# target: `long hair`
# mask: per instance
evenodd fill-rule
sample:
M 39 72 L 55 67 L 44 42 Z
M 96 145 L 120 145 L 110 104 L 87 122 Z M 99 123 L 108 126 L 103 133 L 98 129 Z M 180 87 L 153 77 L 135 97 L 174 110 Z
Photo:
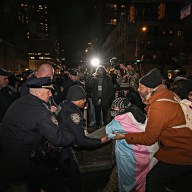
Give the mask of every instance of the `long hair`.
M 96 72 L 95 72 L 98 76 L 98 70 L 102 70 L 103 71 L 103 75 L 106 75 L 107 74 L 107 70 L 106 69 L 103 65 L 99 65 L 96 69 Z

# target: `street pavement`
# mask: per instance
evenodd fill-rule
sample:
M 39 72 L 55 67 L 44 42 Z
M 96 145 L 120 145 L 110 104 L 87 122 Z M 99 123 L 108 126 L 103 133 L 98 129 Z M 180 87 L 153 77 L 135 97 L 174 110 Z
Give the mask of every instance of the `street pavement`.
M 101 192 L 105 187 L 108 182 L 113 165 L 114 161 L 113 152 L 113 148 L 114 146 L 112 141 L 111 141 L 107 143 L 98 148 L 91 150 L 82 150 L 78 152 L 81 154 L 76 154 L 80 165 L 80 169 L 82 174 L 82 192 Z M 105 127 L 103 127 L 99 129 L 88 134 L 88 137 L 95 138 L 99 138 L 103 137 L 106 133 L 105 132 Z M 88 133 L 89 131 L 91 129 L 88 129 Z
M 108 182 L 110 176 L 111 170 L 112 169 L 106 169 L 108 170 L 103 170 L 91 172 L 82 173 L 82 192 L 102 192 L 102 191 L 105 187 Z

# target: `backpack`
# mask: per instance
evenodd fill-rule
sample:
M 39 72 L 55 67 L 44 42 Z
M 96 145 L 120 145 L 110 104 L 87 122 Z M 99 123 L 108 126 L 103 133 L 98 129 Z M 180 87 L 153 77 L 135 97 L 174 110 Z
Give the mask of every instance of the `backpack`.
M 176 96 L 175 95 L 174 100 L 169 99 L 165 98 L 159 99 L 156 101 L 167 101 L 177 103 L 179 103 L 183 111 L 185 117 L 186 123 L 185 125 L 180 125 L 172 127 L 175 128 L 182 128 L 187 127 L 192 130 L 192 102 L 186 99 L 180 100 L 182 99 L 180 99 Z

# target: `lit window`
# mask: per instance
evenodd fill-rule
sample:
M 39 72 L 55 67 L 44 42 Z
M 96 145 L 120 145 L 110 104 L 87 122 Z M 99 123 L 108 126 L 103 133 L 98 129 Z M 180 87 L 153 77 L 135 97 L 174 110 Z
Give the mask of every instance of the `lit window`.
M 117 25 L 117 19 L 108 19 L 107 21 L 106 19 L 106 24 L 111 25 Z
M 149 50 L 151 47 L 151 41 L 147 41 L 147 45 L 146 45 Z
M 169 32 L 170 35 L 173 35 L 174 32 L 173 29 L 170 29 Z
M 152 56 L 153 60 L 157 60 L 157 55 L 154 55 Z
M 34 57 L 30 57 L 30 59 L 34 60 L 36 58 Z
M 21 7 L 28 7 L 28 5 L 26 4 L 21 3 L 21 5 L 20 3 Z
M 182 35 L 182 31 L 180 30 L 177 31 L 177 36 L 181 36 Z
M 121 8 L 126 8 L 126 6 L 125 5 L 121 5 Z
M 113 6 L 114 10 L 117 10 L 117 4 L 114 4 Z

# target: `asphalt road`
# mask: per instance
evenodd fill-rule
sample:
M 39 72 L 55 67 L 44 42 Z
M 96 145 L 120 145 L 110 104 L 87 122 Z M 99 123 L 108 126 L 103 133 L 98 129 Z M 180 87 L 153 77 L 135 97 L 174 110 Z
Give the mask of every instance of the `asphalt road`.
M 82 174 L 82 192 L 102 192 L 102 188 L 103 190 L 104 188 L 108 182 L 111 171 L 111 169 L 109 169 L 107 170 L 98 171 L 92 172 L 87 172 Z

